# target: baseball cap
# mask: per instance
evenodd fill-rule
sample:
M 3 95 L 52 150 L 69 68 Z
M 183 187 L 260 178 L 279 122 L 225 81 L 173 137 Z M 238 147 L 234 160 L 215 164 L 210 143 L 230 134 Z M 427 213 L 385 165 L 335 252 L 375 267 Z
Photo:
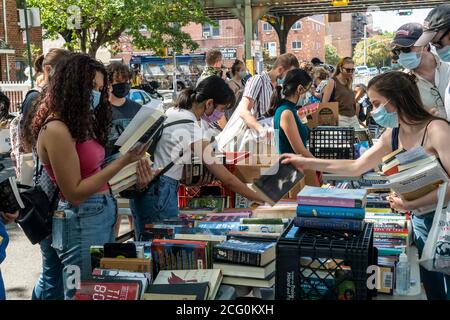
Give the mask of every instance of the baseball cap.
M 415 45 L 418 46 L 424 46 L 430 43 L 439 31 L 444 30 L 442 29 L 450 28 L 450 4 L 444 4 L 435 8 L 431 11 L 427 17 L 424 22 L 424 32 L 422 36 L 418 40 Z
M 316 57 L 312 59 L 311 62 L 311 63 L 315 65 L 318 64 L 323 64 L 323 62 L 318 58 Z
M 422 35 L 423 33 L 423 28 L 421 24 L 417 23 L 409 23 L 402 26 L 396 31 L 394 39 L 392 42 L 392 46 L 409 47 L 413 46 Z

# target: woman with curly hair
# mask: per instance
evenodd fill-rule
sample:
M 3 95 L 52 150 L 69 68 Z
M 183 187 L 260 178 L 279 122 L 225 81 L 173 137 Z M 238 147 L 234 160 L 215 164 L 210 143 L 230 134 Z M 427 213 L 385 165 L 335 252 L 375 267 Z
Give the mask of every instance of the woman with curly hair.
M 108 181 L 128 164 L 143 158 L 146 145 L 135 153 L 130 152 L 117 159 L 103 169 L 101 167 L 105 157 L 105 150 L 111 123 L 111 110 L 108 98 L 107 74 L 104 65 L 85 54 L 73 54 L 70 58 L 58 64 L 50 81 L 44 104 L 40 106 L 33 123 L 33 131 L 37 144 L 37 153 L 46 171 L 60 190 L 62 199 L 59 205 L 59 210 L 64 212 L 59 223 L 53 225 L 52 246 L 56 249 L 63 274 L 64 293 L 66 299 L 71 299 L 76 291 L 65 288 L 68 268 L 76 265 L 80 268 L 82 280 L 91 275 L 90 246 L 114 241 L 114 228 L 117 212 L 116 203 L 109 190 Z M 139 183 L 148 184 L 152 178 L 151 170 L 147 162 L 141 160 L 138 168 L 146 173 L 139 176 Z

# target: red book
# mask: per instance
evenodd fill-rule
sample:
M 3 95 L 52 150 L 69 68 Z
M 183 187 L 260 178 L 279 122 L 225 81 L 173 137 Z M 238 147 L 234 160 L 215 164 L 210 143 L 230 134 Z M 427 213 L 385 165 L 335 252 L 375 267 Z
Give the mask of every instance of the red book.
M 384 172 L 383 173 L 387 176 L 389 176 L 399 173 L 399 169 L 398 171 L 399 166 L 397 166 L 399 165 L 395 166 Z
M 141 288 L 141 281 L 127 281 L 121 280 L 117 282 L 112 281 L 108 282 L 82 281 L 80 289 L 77 290 L 75 296 L 75 300 L 139 300 Z

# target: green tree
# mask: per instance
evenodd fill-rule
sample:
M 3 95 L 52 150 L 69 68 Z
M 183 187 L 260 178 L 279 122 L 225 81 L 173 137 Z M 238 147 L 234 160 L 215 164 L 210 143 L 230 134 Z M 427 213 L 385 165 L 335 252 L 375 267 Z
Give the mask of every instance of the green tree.
M 336 47 L 331 44 L 326 44 L 325 47 L 325 63 L 335 66 L 338 64 L 340 58 Z
M 367 39 L 367 55 L 366 59 L 368 67 L 379 67 L 386 66 L 390 65 L 391 57 L 391 48 L 390 44 L 394 37 L 392 33 L 386 33 L 382 35 L 377 35 L 373 37 Z M 355 48 L 354 54 L 354 58 L 356 65 L 364 65 L 364 40 L 358 43 Z
M 133 45 L 140 49 L 146 49 L 159 50 L 163 48 L 171 48 L 177 52 L 181 52 L 185 48 L 193 50 L 199 46 L 192 40 L 189 34 L 184 32 L 180 29 L 191 22 L 198 23 L 212 22 L 204 16 L 201 0 L 170 0 L 166 1 L 152 0 L 27 0 L 28 6 L 41 8 L 41 24 L 46 31 L 45 38 L 55 39 L 59 34 L 64 38 L 66 47 L 70 50 L 79 50 L 94 57 L 100 47 L 116 44 L 123 33 L 131 37 Z

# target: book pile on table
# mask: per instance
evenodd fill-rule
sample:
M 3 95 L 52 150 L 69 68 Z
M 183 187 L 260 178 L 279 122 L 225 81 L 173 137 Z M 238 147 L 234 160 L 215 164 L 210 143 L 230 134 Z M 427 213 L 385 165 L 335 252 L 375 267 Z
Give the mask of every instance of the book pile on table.
M 271 241 L 261 242 L 245 240 L 231 239 L 214 247 L 213 255 L 214 261 L 214 269 L 220 269 L 224 276 L 223 283 L 229 285 L 268 288 L 272 287 L 275 282 L 275 254 L 276 242 Z
M 367 191 L 363 189 L 322 188 L 316 187 L 306 186 L 298 195 L 297 217 L 294 219 L 295 225 L 301 228 L 349 231 L 357 232 L 362 231 L 364 227 L 365 209 L 367 201 Z

